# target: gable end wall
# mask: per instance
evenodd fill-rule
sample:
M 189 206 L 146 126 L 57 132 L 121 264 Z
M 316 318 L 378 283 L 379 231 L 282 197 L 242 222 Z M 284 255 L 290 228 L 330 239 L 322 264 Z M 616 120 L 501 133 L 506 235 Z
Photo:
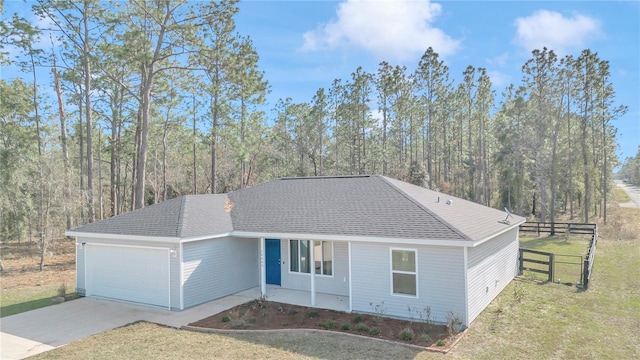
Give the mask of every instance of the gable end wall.
M 517 275 L 518 267 L 518 249 L 519 245 L 518 234 L 518 227 L 484 243 L 476 247 L 468 248 L 468 264 L 467 275 L 468 287 L 469 324 L 473 321 L 490 303 L 511 281 Z

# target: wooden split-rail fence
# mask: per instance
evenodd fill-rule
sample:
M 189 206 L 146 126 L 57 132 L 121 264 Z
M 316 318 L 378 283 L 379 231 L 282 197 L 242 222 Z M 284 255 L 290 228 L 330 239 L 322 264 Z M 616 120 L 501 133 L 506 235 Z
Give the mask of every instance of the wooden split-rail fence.
M 519 228 L 520 232 L 535 233 L 538 235 L 545 234 L 555 235 L 560 234 L 581 234 L 591 235 L 590 242 L 584 257 L 576 255 L 563 255 L 522 248 L 519 249 L 519 270 L 521 275 L 526 270 L 538 273 L 546 274 L 549 282 L 553 282 L 555 278 L 555 263 L 574 264 L 581 266 L 580 277 L 578 284 L 582 289 L 587 290 L 592 272 L 595 258 L 597 241 L 598 240 L 597 225 L 590 223 L 561 223 L 539 222 L 525 222 Z M 579 258 L 580 262 L 563 261 L 559 261 L 558 258 L 566 259 Z

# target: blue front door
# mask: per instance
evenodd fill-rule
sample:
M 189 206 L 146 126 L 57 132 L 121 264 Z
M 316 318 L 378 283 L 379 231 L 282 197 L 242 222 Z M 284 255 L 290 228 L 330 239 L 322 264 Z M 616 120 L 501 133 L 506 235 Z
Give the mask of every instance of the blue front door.
M 280 239 L 265 239 L 265 250 L 266 284 L 281 285 L 281 266 Z

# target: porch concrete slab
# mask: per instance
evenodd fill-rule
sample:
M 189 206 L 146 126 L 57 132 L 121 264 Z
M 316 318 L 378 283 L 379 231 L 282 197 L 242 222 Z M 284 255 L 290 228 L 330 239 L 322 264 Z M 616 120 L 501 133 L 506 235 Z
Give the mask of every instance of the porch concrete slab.
M 0 359 L 20 359 L 30 356 L 109 330 L 142 320 L 178 328 L 179 327 L 255 299 L 248 293 L 232 295 L 181 311 L 175 311 L 109 300 L 90 298 L 83 298 L 6 317 L 0 319 Z

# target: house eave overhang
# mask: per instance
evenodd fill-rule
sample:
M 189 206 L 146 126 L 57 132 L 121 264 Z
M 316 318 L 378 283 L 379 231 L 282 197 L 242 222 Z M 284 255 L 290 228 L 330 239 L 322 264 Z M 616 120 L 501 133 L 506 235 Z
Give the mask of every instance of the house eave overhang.
M 234 231 L 229 235 L 237 237 L 259 238 L 295 239 L 314 240 L 329 240 L 334 241 L 357 242 L 382 243 L 393 243 L 419 245 L 447 246 L 462 247 L 469 247 L 473 246 L 474 242 L 470 240 L 456 240 L 434 239 L 422 239 L 400 238 L 365 236 L 354 236 L 334 234 L 321 234 L 299 233 L 268 232 Z
M 97 239 L 118 240 L 130 240 L 152 242 L 167 243 L 171 243 L 176 244 L 180 242 L 181 238 L 177 237 L 157 236 L 150 236 L 132 235 L 120 234 L 98 233 L 82 232 L 70 231 L 66 231 L 65 234 L 67 236 L 73 236 L 77 238 Z
M 507 227 L 502 230 L 487 237 L 479 241 L 474 242 L 474 244 L 470 247 L 475 247 L 480 245 L 488 241 L 513 229 L 518 227 L 522 224 L 526 222 L 526 219 L 522 218 L 522 219 Z
M 165 243 L 181 243 L 220 238 L 230 236 L 232 236 L 232 232 L 228 232 L 213 234 L 209 234 L 181 237 L 157 236 L 145 236 L 121 234 L 97 233 L 66 231 L 64 235 L 69 236 L 80 237 L 90 239 L 124 240 L 128 240 Z
M 333 234 L 296 233 L 278 232 L 231 231 L 219 233 L 207 234 L 182 237 L 158 236 L 147 236 L 118 234 L 66 231 L 64 235 L 92 239 L 125 240 L 165 243 L 175 244 L 227 237 L 262 238 L 293 239 L 318 240 L 326 240 L 352 242 L 387 243 L 439 246 L 464 247 L 476 247 L 496 237 L 517 227 L 527 220 L 523 219 L 479 241 L 469 240 L 434 239 L 402 238 L 367 236 L 360 236 Z

